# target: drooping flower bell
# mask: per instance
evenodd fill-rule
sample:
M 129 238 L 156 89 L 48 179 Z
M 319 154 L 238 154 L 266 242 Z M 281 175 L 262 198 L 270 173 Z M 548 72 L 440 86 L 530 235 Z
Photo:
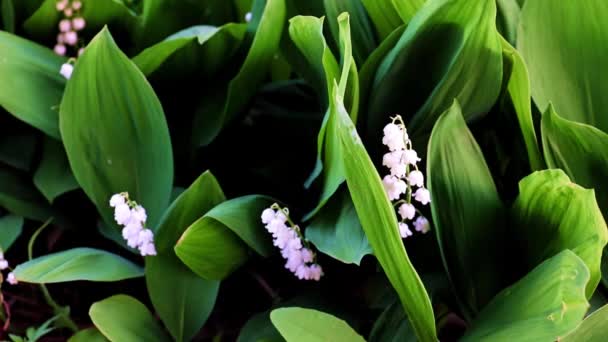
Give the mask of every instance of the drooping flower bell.
M 401 116 L 397 115 L 396 117 L 392 118 L 392 122 L 386 125 L 383 130 L 384 136 L 382 140 L 383 144 L 387 146 L 390 152 L 386 153 L 383 157 L 382 164 L 390 170 L 390 174 L 386 175 L 382 181 L 388 197 L 392 201 L 397 201 L 393 204 L 398 207 L 398 212 L 401 219 L 399 223 L 399 230 L 401 238 L 405 238 L 414 235 L 406 222 L 413 220 L 417 213 L 419 214 L 418 218 L 413 222 L 414 227 L 416 231 L 424 233 L 428 232 L 430 228 L 429 222 L 412 203 L 412 197 L 416 201 L 423 205 L 427 205 L 430 201 L 430 193 L 424 186 L 424 175 L 418 168 L 417 163 L 422 160 L 418 157 L 417 152 L 413 149 L 412 144 Z M 402 195 L 405 195 L 405 199 L 401 199 Z
M 154 243 L 154 234 L 150 229 L 146 228 L 147 214 L 145 209 L 134 201 L 129 199 L 128 193 L 124 192 L 113 195 L 110 199 L 109 205 L 114 208 L 114 220 L 120 225 L 124 226 L 122 233 L 123 238 L 127 241 L 127 245 L 132 248 L 137 248 L 142 256 L 157 255 Z

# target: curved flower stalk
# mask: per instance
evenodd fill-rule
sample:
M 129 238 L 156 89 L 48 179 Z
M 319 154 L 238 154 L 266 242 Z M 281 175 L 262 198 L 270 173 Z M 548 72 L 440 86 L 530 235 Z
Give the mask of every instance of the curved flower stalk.
M 56 3 L 56 10 L 62 13 L 63 17 L 58 24 L 59 32 L 57 36 L 57 43 L 54 47 L 54 52 L 60 56 L 67 56 L 69 46 L 79 57 L 84 51 L 84 46 L 78 47 L 80 41 L 77 33 L 86 27 L 86 20 L 80 15 L 80 11 L 82 8 L 82 2 L 77 0 L 61 0 Z M 73 63 L 75 62 L 75 58 L 70 58 L 67 62 L 63 64 L 59 73 L 67 79 L 69 79 L 73 70 Z
M 404 238 L 414 235 L 406 222 L 413 220 L 417 213 L 418 217 L 413 221 L 413 225 L 416 231 L 426 233 L 430 230 L 430 223 L 414 205 L 412 198 L 423 205 L 430 203 L 430 192 L 424 187 L 424 175 L 418 168 L 417 163 L 422 160 L 418 157 L 417 152 L 412 148 L 412 144 L 409 138 L 406 127 L 400 115 L 393 117 L 391 122 L 384 127 L 384 136 L 382 142 L 391 150 L 383 156 L 383 165 L 390 169 L 390 173 L 383 178 L 383 184 L 390 200 L 395 201 L 394 204 L 398 208 L 398 212 L 401 219 L 399 223 L 400 236 Z M 405 195 L 405 199 L 401 199 L 402 195 Z
M 282 208 L 275 202 L 271 207 L 266 209 L 262 212 L 261 219 L 269 233 L 273 236 L 273 244 L 281 250 L 281 254 L 286 261 L 285 267 L 295 274 L 300 279 L 319 281 L 324 274 L 321 266 L 316 263 L 316 255 L 312 250 L 310 242 L 304 238 L 298 225 L 295 225 L 289 217 L 289 212 L 288 208 Z
M 142 256 L 155 255 L 157 254 L 155 249 L 153 232 L 145 226 L 147 218 L 146 210 L 134 201 L 130 200 L 127 191 L 113 195 L 110 200 L 110 206 L 115 209 L 114 216 L 116 222 L 120 225 L 125 226 L 122 230 L 122 237 L 126 240 L 129 247 L 133 248 L 137 248 Z

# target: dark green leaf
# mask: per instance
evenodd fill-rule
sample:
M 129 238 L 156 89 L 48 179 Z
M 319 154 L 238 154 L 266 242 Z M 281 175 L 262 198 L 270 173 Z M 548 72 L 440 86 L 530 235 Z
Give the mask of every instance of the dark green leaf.
M 130 197 L 145 207 L 148 213 L 148 226 L 154 227 L 168 204 L 173 180 L 173 163 L 170 137 L 162 108 L 153 90 L 141 72 L 117 47 L 108 30 L 104 28 L 91 42 L 83 54 L 78 60 L 62 101 L 60 121 L 61 133 L 73 174 L 84 191 L 95 204 L 108 226 L 115 227 L 108 201 L 114 193 L 129 192 Z
M 364 342 L 365 340 L 343 320 L 331 315 L 317 310 L 294 307 L 289 308 L 282 308 L 273 310 L 270 316 L 273 324 L 287 341 L 314 342 L 330 341 L 341 342 Z
M 566 250 L 540 264 L 527 275 L 511 287 L 507 288 L 500 293 L 481 311 L 462 341 L 512 341 L 516 340 L 537 341 L 558 341 L 581 322 L 589 306 L 585 296 L 585 286 L 589 278 L 589 272 L 582 260 L 570 251 Z
M 10 248 L 13 243 L 21 234 L 24 221 L 23 217 L 12 215 L 7 215 L 0 218 L 0 248 L 4 253 Z
M 0 165 L 0 206 L 10 212 L 23 217 L 39 221 L 44 221 L 53 215 L 50 207 L 44 198 L 33 185 L 30 178 L 25 175 L 7 167 Z
M 18 281 L 32 283 L 54 283 L 80 280 L 99 281 L 116 281 L 144 276 L 143 275 L 143 269 L 129 261 L 117 255 L 101 250 L 83 247 L 50 254 L 30 260 L 17 266 L 14 270 L 15 277 Z
M 44 143 L 42 159 L 33 177 L 33 181 L 36 186 L 51 204 L 55 198 L 63 194 L 79 187 L 72 173 L 66 154 L 65 150 L 61 143 L 52 139 L 46 138 Z
M 338 18 L 341 13 L 346 12 L 350 15 L 351 28 L 353 57 L 358 64 L 363 64 L 368 57 L 377 45 L 374 32 L 366 11 L 361 0 L 324 0 L 324 6 L 330 29 L 336 45 L 340 46 L 340 36 L 338 24 Z
M 270 311 L 266 311 L 257 314 L 250 318 L 240 331 L 237 342 L 283 342 L 285 341 L 278 331 L 271 322 L 270 315 Z
M 1 0 L 0 7 L 1 18 L 3 24 L 4 30 L 11 33 L 15 33 L 15 8 L 12 0 Z
M 416 342 L 416 338 L 404 312 L 402 307 L 398 302 L 394 302 L 385 309 L 375 322 L 369 337 L 369 342 Z
M 514 45 L 516 41 L 517 31 L 518 26 L 520 18 L 521 9 L 519 5 L 516 0 L 497 0 L 497 29 L 502 35 L 509 43 Z

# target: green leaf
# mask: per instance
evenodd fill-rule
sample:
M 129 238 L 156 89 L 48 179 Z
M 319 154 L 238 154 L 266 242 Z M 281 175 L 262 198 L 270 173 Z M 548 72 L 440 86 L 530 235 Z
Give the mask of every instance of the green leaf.
M 146 281 L 151 301 L 172 336 L 178 341 L 189 341 L 198 332 L 209 316 L 214 306 L 219 288 L 219 282 L 200 278 L 184 265 L 177 257 L 172 248 L 175 244 L 185 229 L 215 206 L 226 199 L 216 179 L 210 172 L 206 171 L 193 182 L 190 187 L 180 194 L 166 211 L 156 232 L 155 239 L 158 254 L 154 257 L 146 258 Z
M 608 129 L 608 100 L 604 75 L 608 72 L 608 66 L 605 62 L 605 57 L 608 52 L 608 47 L 605 43 L 605 38 L 608 34 L 608 26 L 604 24 L 608 18 L 608 4 L 605 0 L 568 1 L 537 0 L 526 2 L 522 9 L 517 46 L 527 64 L 530 76 L 532 96 L 539 109 L 543 112 L 551 102 L 556 110 L 566 119 L 592 125 L 607 133 Z
M 521 10 L 519 5 L 516 0 L 497 0 L 497 18 L 496 22 L 498 30 L 505 39 L 507 41 L 511 44 L 515 44 L 517 35 L 517 30 L 520 18 Z
M 509 60 L 512 66 L 511 73 L 508 80 L 507 91 L 515 111 L 527 150 L 531 169 L 535 171 L 544 168 L 544 163 L 538 146 L 536 133 L 533 122 L 530 95 L 530 84 L 526 65 L 520 55 L 506 40 L 502 39 L 503 57 Z
M 585 286 L 589 278 L 589 273 L 583 261 L 568 249 L 540 264 L 526 276 L 512 286 L 502 291 L 481 311 L 462 341 L 505 341 L 522 340 L 523 336 L 528 341 L 561 341 L 560 337 L 572 330 L 580 323 L 589 306 L 585 296 Z
M 270 317 L 270 310 L 253 315 L 247 322 L 240 331 L 237 342 L 281 342 L 285 341 L 272 323 Z
M 199 146 L 204 146 L 210 143 L 219 133 L 224 125 L 234 119 L 248 104 L 265 75 L 278 48 L 285 20 L 285 0 L 256 0 L 252 11 L 253 19 L 248 25 L 248 33 L 255 33 L 250 49 L 236 76 L 226 85 L 218 85 L 218 89 L 206 96 L 196 115 L 193 125 L 193 141 Z
M 0 105 L 17 118 L 42 131 L 53 138 L 60 138 L 58 124 L 58 106 L 61 101 L 65 80 L 58 72 L 66 59 L 56 55 L 49 49 L 14 35 L 0 31 L 0 46 L 2 46 L 0 69 Z
M 273 252 L 269 237 L 260 221 L 260 215 L 263 210 L 271 205 L 274 201 L 268 197 L 253 195 L 233 199 L 220 204 L 189 226 L 180 238 L 174 249 L 176 254 L 181 260 L 185 264 L 197 274 L 206 279 L 222 279 L 226 277 L 243 264 L 249 257 L 249 247 L 262 256 L 267 256 Z
M 15 32 L 15 8 L 12 0 L 0 0 L 0 9 L 1 17 L 4 28 L 4 30 L 13 33 Z
M 170 339 L 163 330 L 145 306 L 140 302 L 134 298 L 123 294 L 119 294 L 95 303 L 90 307 L 89 314 L 94 324 L 106 338 L 113 342 L 129 342 L 146 341 L 153 342 L 170 341 Z
M 339 342 L 364 342 L 365 340 L 344 321 L 332 315 L 316 310 L 297 307 L 283 308 L 273 310 L 270 316 L 273 324 L 287 341 L 310 342 L 332 341 Z
M 376 29 L 380 41 L 382 41 L 392 32 L 403 23 L 393 4 L 393 0 L 361 0 L 369 15 Z
M 393 5 L 398 14 L 403 22 L 404 23 L 408 24 L 415 15 L 425 4 L 426 0 L 392 0 Z
M 608 319 L 608 305 L 605 305 L 584 319 L 582 323 L 573 331 L 561 339 L 560 341 L 567 342 L 577 342 L 581 341 L 590 342 L 602 342 L 608 340 L 608 331 L 607 327 Z
M 359 265 L 363 257 L 368 254 L 372 254 L 372 249 L 363 231 L 348 191 L 344 190 L 338 192 L 318 214 L 314 218 L 306 229 L 306 238 L 312 242 L 318 250 L 344 263 L 353 263 Z
M 101 333 L 99 330 L 93 327 L 94 328 L 89 328 L 81 330 L 76 333 L 69 338 L 67 342 L 103 342 L 108 341 Z
M 29 177 L 10 168 L 0 165 L 0 206 L 12 213 L 30 219 L 40 221 L 44 221 L 53 215 L 53 213 L 47 202 L 34 186 Z
M 5 252 L 9 249 L 14 242 L 21 234 L 24 221 L 23 217 L 12 215 L 7 215 L 0 218 L 0 249 Z
M 340 46 L 340 36 L 338 24 L 338 18 L 341 13 L 346 12 L 349 14 L 352 28 L 351 32 L 353 56 L 357 64 L 363 64 L 368 57 L 377 45 L 373 29 L 361 0 L 323 0 L 325 11 L 330 29 L 336 45 Z
M 246 31 L 246 25 L 230 23 L 220 27 L 203 25 L 190 27 L 174 34 L 166 38 L 160 42 L 144 50 L 132 59 L 145 75 L 150 75 L 166 63 L 170 65 L 170 72 L 175 73 L 177 69 L 191 72 L 197 68 L 203 68 L 202 74 L 210 74 L 215 72 L 232 56 L 243 39 Z M 201 65 L 200 60 L 206 60 Z
M 414 16 L 396 45 L 383 61 L 377 72 L 368 106 L 369 116 L 367 124 L 370 134 L 377 135 L 386 123 L 388 116 L 397 113 L 407 115 L 408 129 L 416 134 L 429 133 L 440 114 L 451 106 L 455 97 L 460 102 L 466 121 L 472 120 L 483 115 L 492 107 L 500 92 L 503 67 L 500 36 L 495 27 L 496 4 L 494 0 L 469 1 L 465 0 L 429 0 Z
M 30 171 L 36 152 L 37 142 L 39 139 L 38 133 L 26 126 L 24 130 L 11 126 L 13 125 L 8 124 L 7 130 L 0 133 L 0 161 L 14 168 L 24 171 Z
M 81 247 L 50 254 L 30 260 L 17 266 L 14 270 L 14 274 L 17 280 L 21 282 L 36 283 L 55 283 L 82 280 L 107 282 L 139 277 L 143 276 L 143 269 L 129 261 L 117 255 L 101 250 L 91 248 Z
M 467 127 L 458 103 L 455 100 L 453 106 L 439 118 L 434 128 L 429 142 L 427 171 L 428 185 L 432 200 L 431 205 L 435 230 L 445 269 L 467 316 L 471 317 L 489 301 L 504 285 L 504 271 L 496 266 L 501 264 L 502 256 L 506 253 L 504 249 L 506 209 L 500 199 L 495 185 L 482 153 L 472 134 Z
M 380 263 L 393 287 L 397 292 L 418 339 L 422 341 L 437 341 L 433 311 L 429 297 L 420 279 L 408 257 L 399 234 L 397 219 L 393 207 L 386 194 L 379 175 L 365 149 L 353 123 L 347 113 L 335 88 L 334 95 L 338 106 L 336 112 L 331 112 L 338 124 L 338 132 L 343 152 L 342 159 L 344 165 L 346 180 L 358 217 L 375 255 Z
M 385 309 L 375 322 L 370 333 L 369 342 L 416 342 L 416 338 L 403 309 L 398 302 L 394 302 Z
M 168 203 L 173 181 L 173 162 L 170 137 L 162 107 L 150 85 L 140 71 L 117 47 L 108 30 L 104 28 L 91 42 L 77 63 L 61 104 L 60 126 L 61 133 L 73 174 L 84 191 L 96 206 L 108 226 L 116 227 L 108 201 L 112 194 L 128 191 L 130 197 L 146 208 L 148 215 L 148 226 L 155 226 Z
M 513 207 L 513 221 L 510 232 L 516 239 L 516 246 L 522 246 L 517 253 L 527 268 L 531 269 L 546 259 L 566 249 L 572 250 L 583 260 L 589 269 L 590 277 L 586 290 L 587 298 L 591 297 L 601 277 L 600 266 L 603 248 L 608 243 L 608 229 L 595 199 L 594 190 L 585 189 L 571 182 L 562 170 L 546 170 L 536 172 L 520 181 L 519 187 L 520 193 Z
M 61 143 L 52 139 L 46 138 L 43 145 L 42 159 L 33 177 L 33 181 L 36 186 L 48 201 L 52 203 L 55 198 L 63 194 L 79 187 L 72 173 L 66 154 L 65 150 Z

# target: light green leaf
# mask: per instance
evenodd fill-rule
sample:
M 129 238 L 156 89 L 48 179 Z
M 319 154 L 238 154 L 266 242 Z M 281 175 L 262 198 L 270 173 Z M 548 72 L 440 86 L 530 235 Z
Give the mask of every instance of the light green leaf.
M 33 177 L 33 181 L 36 186 L 48 201 L 52 203 L 55 198 L 65 193 L 78 188 L 79 186 L 72 173 L 66 154 L 65 150 L 61 143 L 52 139 L 46 138 L 43 146 L 42 159 Z
M 62 64 L 67 60 L 63 57 L 57 56 L 49 49 L 9 33 L 0 31 L 0 45 L 2 49 L 0 53 L 0 105 L 17 118 L 42 131 L 53 138 L 60 138 L 58 124 L 58 106 L 61 101 L 65 80 L 59 73 Z
M 344 321 L 332 315 L 316 310 L 297 307 L 283 308 L 273 310 L 270 316 L 272 322 L 286 340 L 288 342 L 296 341 L 301 342 L 319 342 L 323 341 L 344 342 L 364 342 L 365 340 Z
M 161 105 L 150 85 L 140 71 L 117 47 L 108 30 L 104 29 L 94 38 L 78 61 L 66 90 L 61 106 L 60 125 L 61 133 L 73 174 L 84 191 L 96 206 L 108 226 L 116 227 L 108 201 L 114 193 L 129 192 L 130 197 L 146 208 L 148 215 L 148 226 L 155 226 L 168 203 L 173 181 L 173 162 L 170 138 L 166 121 Z
M 218 135 L 225 123 L 234 119 L 237 114 L 245 108 L 261 82 L 264 78 L 267 70 L 278 48 L 285 20 L 285 0 L 255 0 L 252 11 L 253 19 L 248 25 L 248 33 L 255 34 L 250 49 L 236 76 L 226 85 L 219 85 L 213 94 L 207 94 L 201 106 L 197 112 L 193 126 L 193 141 L 199 146 L 204 146 L 208 144 Z
M 578 342 L 582 341 L 589 342 L 602 342 L 608 340 L 608 305 L 605 305 L 584 319 L 582 323 L 573 331 L 561 339 L 560 341 L 567 342 Z
M 519 187 L 520 193 L 513 207 L 513 220 L 510 231 L 516 240 L 516 246 L 522 246 L 517 253 L 527 269 L 531 269 L 546 259 L 566 249 L 572 250 L 583 260 L 589 269 L 590 277 L 586 290 L 587 298 L 591 297 L 601 277 L 600 267 L 602 251 L 608 240 L 608 229 L 595 199 L 594 190 L 585 189 L 571 182 L 562 170 L 546 170 L 536 172 L 520 181 Z
M 95 303 L 90 307 L 89 314 L 93 322 L 102 334 L 112 342 L 136 342 L 140 341 L 155 342 L 171 341 L 155 319 L 144 305 L 136 299 L 123 294 L 119 294 Z
M 581 322 L 589 306 L 585 296 L 585 286 L 589 278 L 589 273 L 583 261 L 570 251 L 566 250 L 540 264 L 527 275 L 512 286 L 499 293 L 479 314 L 461 341 L 558 341 Z
M 14 270 L 14 274 L 17 280 L 21 282 L 36 283 L 55 283 L 82 280 L 107 282 L 139 277 L 143 276 L 143 269 L 129 261 L 117 255 L 101 250 L 83 247 L 50 254 L 30 260 L 17 266 Z
M 200 278 L 184 265 L 177 257 L 172 248 L 186 228 L 216 205 L 226 200 L 216 178 L 207 170 L 193 182 L 190 187 L 180 194 L 166 211 L 156 232 L 155 239 L 158 255 L 153 257 L 146 258 L 146 282 L 152 303 L 172 336 L 178 341 L 189 341 L 198 332 L 209 316 L 214 306 L 219 288 L 219 282 Z
M 506 209 L 500 199 L 495 185 L 483 155 L 473 136 L 467 127 L 458 103 L 456 102 L 439 118 L 434 128 L 429 142 L 427 172 L 429 189 L 431 193 L 431 206 L 436 233 L 445 269 L 467 316 L 471 317 L 476 313 L 503 287 L 505 278 L 500 267 L 502 256 L 506 253 L 504 249 Z
M 99 330 L 94 327 L 93 328 L 89 328 L 81 330 L 76 333 L 69 338 L 67 342 L 103 342 L 108 341 Z
M 397 292 L 419 341 L 437 341 L 433 311 L 429 297 L 420 279 L 408 257 L 399 234 L 397 219 L 393 207 L 386 194 L 380 178 L 372 162 L 363 145 L 354 125 L 344 107 L 336 89 L 334 93 L 338 107 L 336 112 L 331 112 L 338 124 L 338 133 L 343 152 L 342 159 L 344 165 L 346 180 L 358 217 L 375 254 L 390 282 Z
M 0 165 L 0 206 L 12 213 L 27 218 L 39 221 L 44 221 L 53 215 L 53 213 L 48 203 L 31 182 L 31 179 L 27 176 L 10 168 Z
M 202 74 L 215 72 L 233 55 L 243 39 L 246 31 L 246 25 L 231 23 L 219 27 L 205 25 L 195 26 L 180 31 L 170 36 L 158 43 L 144 50 L 132 59 L 145 75 L 150 75 L 166 63 L 170 64 L 173 74 L 178 70 L 183 70 L 191 72 L 197 67 L 203 69 Z M 200 60 L 206 60 L 201 65 Z
M 225 278 L 245 262 L 249 256 L 249 247 L 262 256 L 268 256 L 272 251 L 270 239 L 260 220 L 260 215 L 263 210 L 271 205 L 275 201 L 263 196 L 252 195 L 233 199 L 220 204 L 189 226 L 180 238 L 174 249 L 177 256 L 191 269 L 200 276 L 206 279 L 221 279 Z
M 24 221 L 23 217 L 12 215 L 7 215 L 0 218 L 0 249 L 5 252 L 9 249 L 14 242 L 21 234 Z
M 520 19 L 521 9 L 519 5 L 516 0 L 497 0 L 497 18 L 496 22 L 498 31 L 501 32 L 502 35 L 509 43 L 514 45 L 516 41 L 518 25 Z
M 508 79 L 507 91 L 516 114 L 528 154 L 531 169 L 534 171 L 539 170 L 544 168 L 544 163 L 538 146 L 536 133 L 533 122 L 530 95 L 530 84 L 526 65 L 520 55 L 506 40 L 502 39 L 503 55 L 511 64 L 511 73 Z
M 359 265 L 363 257 L 368 254 L 372 254 L 372 249 L 363 231 L 348 191 L 344 190 L 337 193 L 315 217 L 306 229 L 306 238 L 312 242 L 318 250 L 344 263 L 353 263 Z
M 325 0 L 323 1 L 328 22 L 332 35 L 337 46 L 340 46 L 340 36 L 338 22 L 338 18 L 341 13 L 346 12 L 350 15 L 351 31 L 353 56 L 357 64 L 363 64 L 368 57 L 377 45 L 375 37 L 375 33 L 361 0 Z
M 526 2 L 522 9 L 517 45 L 528 67 L 531 84 L 531 93 L 538 108 L 543 112 L 551 102 L 558 113 L 566 119 L 595 126 L 605 132 L 608 132 L 608 97 L 606 97 L 606 84 L 604 75 L 608 72 L 606 61 L 608 47 L 605 43 L 605 38 L 608 34 L 608 26 L 604 24 L 608 19 L 608 2 L 603 0 L 569 1 L 536 0 Z
M 405 114 L 409 130 L 416 134 L 429 133 L 440 114 L 452 105 L 454 98 L 459 99 L 466 121 L 481 117 L 492 107 L 500 92 L 503 66 L 500 37 L 495 26 L 496 5 L 494 0 L 429 0 L 413 17 L 399 41 L 378 68 L 368 106 L 369 115 L 367 126 L 371 135 L 377 135 L 388 120 L 388 116 L 397 113 Z
M 392 0 L 393 5 L 398 14 L 403 22 L 403 23 L 408 24 L 415 15 L 424 5 L 427 0 Z
M 393 4 L 393 0 L 361 0 L 369 15 L 376 29 L 380 41 L 382 41 L 392 32 L 403 23 Z

